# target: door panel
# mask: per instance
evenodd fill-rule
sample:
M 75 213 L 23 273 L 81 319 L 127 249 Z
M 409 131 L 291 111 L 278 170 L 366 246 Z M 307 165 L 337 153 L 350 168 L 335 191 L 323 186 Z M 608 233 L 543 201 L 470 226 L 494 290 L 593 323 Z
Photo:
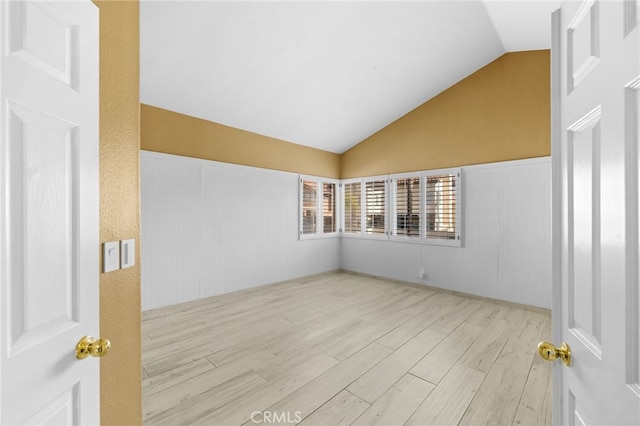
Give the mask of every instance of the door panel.
M 627 243 L 627 286 L 626 291 L 627 305 L 626 309 L 628 326 L 627 331 L 627 371 L 628 383 L 635 392 L 640 396 L 640 277 L 639 273 L 640 255 L 640 236 L 638 230 L 638 221 L 633 219 L 640 217 L 640 211 L 638 207 L 640 195 L 639 172 L 640 156 L 638 147 L 640 143 L 640 76 L 625 87 L 626 104 L 625 129 L 627 164 L 627 184 L 628 192 L 632 194 L 627 207 L 627 224 L 629 232 L 629 239 Z
M 26 2 L 20 1 L 10 6 L 8 11 L 9 21 L 8 26 L 9 54 L 20 59 L 34 68 L 59 80 L 77 90 L 78 64 L 78 39 L 79 35 L 77 26 L 55 8 L 45 2 Z
M 569 417 L 570 423 L 567 423 L 571 426 L 582 426 L 591 425 L 595 424 L 587 417 L 583 409 L 577 404 L 576 399 L 572 392 L 569 390 Z
M 624 7 L 624 22 L 625 36 L 632 32 L 640 22 L 640 1 L 636 0 L 626 0 Z
M 25 425 L 75 425 L 80 424 L 78 419 L 79 415 L 78 403 L 79 393 L 79 386 L 77 383 L 72 389 L 66 390 L 56 397 L 50 402 L 46 404 L 24 422 Z
M 579 85 L 582 80 L 587 77 L 596 66 L 599 60 L 600 52 L 600 37 L 599 33 L 600 23 L 599 2 L 587 1 L 573 17 L 567 28 L 567 74 L 568 88 L 569 92 Z
M 77 275 L 74 270 L 74 250 L 73 243 L 77 235 L 77 197 L 73 190 L 77 185 L 77 126 L 63 121 L 58 118 L 9 102 L 8 107 L 8 129 L 10 137 L 8 186 L 12 189 L 11 203 L 27 207 L 23 209 L 12 209 L 8 258 L 14 272 L 10 280 L 11 304 L 7 307 L 10 326 L 9 352 L 14 355 L 49 335 L 77 324 Z M 43 291 L 41 284 L 47 283 L 47 291 Z
M 99 363 L 97 359 L 76 360 L 75 345 L 83 335 L 98 335 L 98 278 L 99 274 L 98 207 L 98 15 L 96 6 L 89 1 L 63 3 L 51 1 L 40 2 L 13 1 L 0 3 L 0 78 L 0 232 L 2 236 L 0 248 L 0 337 L 0 424 L 95 424 L 99 422 Z
M 568 258 L 570 273 L 568 282 L 569 288 L 569 309 L 568 316 L 570 328 L 597 356 L 601 357 L 601 293 L 600 270 L 600 161 L 600 127 L 601 111 L 599 107 L 569 127 L 567 137 L 567 173 L 569 174 L 568 197 L 571 201 L 569 214 L 574 218 L 569 230 L 569 249 Z

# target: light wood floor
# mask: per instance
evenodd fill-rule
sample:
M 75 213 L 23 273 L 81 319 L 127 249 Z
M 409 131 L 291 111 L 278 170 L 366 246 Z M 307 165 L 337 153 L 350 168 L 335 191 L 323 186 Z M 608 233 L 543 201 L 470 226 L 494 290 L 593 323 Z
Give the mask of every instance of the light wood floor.
M 251 425 L 257 423 L 319 425 L 358 425 L 551 424 L 550 365 L 535 354 L 538 341 L 550 339 L 550 317 L 546 314 L 419 287 L 345 273 L 330 273 L 228 294 L 143 313 L 143 408 L 145 425 L 205 424 L 210 425 Z

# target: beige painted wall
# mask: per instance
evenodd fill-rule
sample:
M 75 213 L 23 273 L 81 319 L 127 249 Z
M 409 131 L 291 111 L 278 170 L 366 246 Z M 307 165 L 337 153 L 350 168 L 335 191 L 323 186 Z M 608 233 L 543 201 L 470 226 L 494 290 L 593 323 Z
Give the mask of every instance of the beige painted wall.
M 141 104 L 141 148 L 146 150 L 306 174 L 338 178 L 346 178 L 451 167 L 545 156 L 550 155 L 550 59 L 548 50 L 507 53 L 378 132 L 341 155 L 298 145 L 147 105 Z
M 340 173 L 340 155 L 276 139 L 151 106 L 141 104 L 141 148 L 146 150 L 217 161 L 326 177 L 338 178 Z
M 548 50 L 507 53 L 365 140 L 342 155 L 341 177 L 346 178 L 442 168 L 544 156 L 550 155 L 550 62 Z
M 100 306 L 101 336 L 112 341 L 111 353 L 100 359 L 101 369 L 101 413 L 100 420 L 102 425 L 142 425 L 141 362 L 140 254 L 139 136 L 139 1 L 96 0 L 100 13 L 100 242 L 104 242 L 131 238 L 135 238 L 137 247 L 136 266 L 100 275 Z

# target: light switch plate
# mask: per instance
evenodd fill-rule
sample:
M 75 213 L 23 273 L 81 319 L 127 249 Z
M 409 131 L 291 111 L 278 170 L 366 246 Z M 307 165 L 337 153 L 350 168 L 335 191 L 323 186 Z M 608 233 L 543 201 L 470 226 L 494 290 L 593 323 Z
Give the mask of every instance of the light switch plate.
M 134 266 L 135 264 L 135 239 L 124 240 L 120 241 L 121 261 L 120 267 L 122 269 Z
M 120 246 L 118 240 L 113 242 L 107 242 L 103 244 L 103 272 L 105 273 L 120 269 Z

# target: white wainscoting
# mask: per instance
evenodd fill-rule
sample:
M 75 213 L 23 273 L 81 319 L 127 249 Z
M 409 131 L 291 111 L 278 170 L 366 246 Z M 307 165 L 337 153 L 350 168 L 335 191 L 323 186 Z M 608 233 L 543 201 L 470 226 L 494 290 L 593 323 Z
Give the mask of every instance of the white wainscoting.
M 143 151 L 141 155 L 142 277 L 142 309 L 147 310 L 210 296 L 333 270 L 340 269 L 340 240 L 336 238 L 298 241 L 298 175 L 294 174 Z
M 437 287 L 545 308 L 551 308 L 551 254 L 550 157 L 464 167 L 463 216 L 463 248 L 345 237 L 298 241 L 298 174 L 289 173 L 141 151 L 142 232 L 142 309 L 146 310 L 341 268 L 347 270 L 411 282 L 418 282 Z M 420 268 L 425 268 L 426 280 L 418 279 Z
M 541 158 L 463 167 L 464 178 L 463 199 L 463 248 L 345 237 L 341 239 L 341 267 L 347 270 L 411 282 L 420 282 L 436 287 L 545 308 L 551 308 L 551 159 Z M 420 268 L 424 268 L 426 279 L 419 279 Z

